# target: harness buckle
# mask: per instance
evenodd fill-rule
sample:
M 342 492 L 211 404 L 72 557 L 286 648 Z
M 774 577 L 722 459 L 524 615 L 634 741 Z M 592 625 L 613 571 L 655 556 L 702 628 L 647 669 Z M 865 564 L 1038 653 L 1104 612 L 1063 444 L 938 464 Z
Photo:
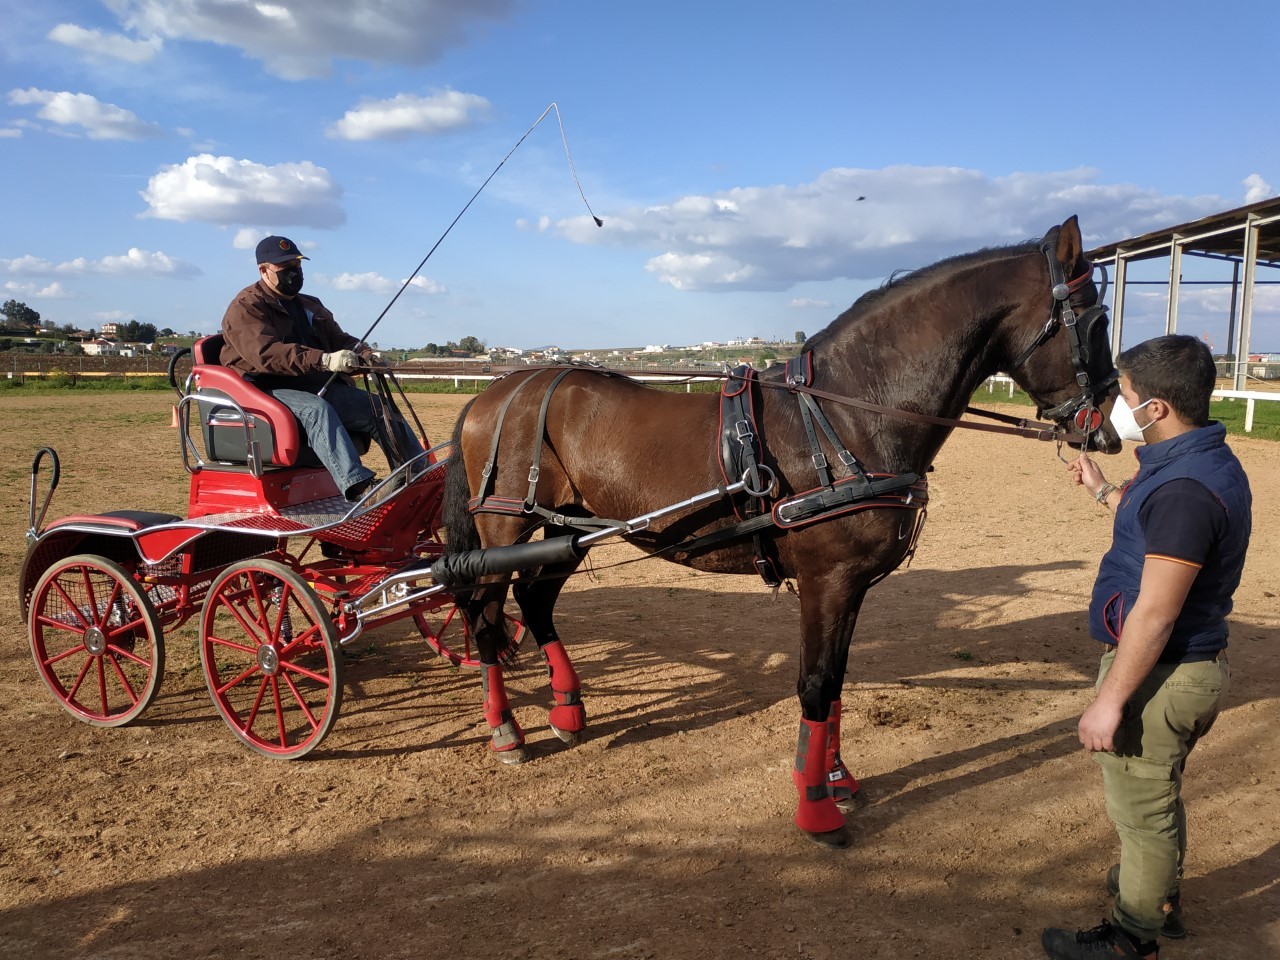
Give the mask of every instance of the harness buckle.
M 856 458 L 848 450 L 841 450 L 838 455 L 841 462 L 844 466 L 852 468 L 857 462 Z
M 485 465 L 482 470 L 482 477 L 488 478 L 492 472 L 494 467 L 494 463 L 491 459 Z
M 812 456 L 812 461 L 816 469 L 822 470 L 828 468 L 828 462 L 824 454 L 819 452 Z
M 749 443 L 754 439 L 754 435 L 751 429 L 751 424 L 746 420 L 739 420 L 734 427 L 736 440 L 745 445 Z
M 535 483 L 538 479 L 540 474 L 540 467 L 537 465 L 533 465 L 530 469 L 528 477 L 528 481 L 531 483 Z

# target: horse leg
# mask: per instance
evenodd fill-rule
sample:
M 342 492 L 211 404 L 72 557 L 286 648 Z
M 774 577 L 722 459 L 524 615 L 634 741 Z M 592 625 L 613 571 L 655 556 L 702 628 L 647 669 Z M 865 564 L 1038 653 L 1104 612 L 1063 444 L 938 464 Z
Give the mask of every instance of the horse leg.
M 547 666 L 554 704 L 549 713 L 549 724 L 553 732 L 563 741 L 572 745 L 580 743 L 584 737 L 586 722 L 585 708 L 582 701 L 580 679 L 558 635 L 553 620 L 554 605 L 567 578 L 578 567 L 578 561 L 568 564 L 543 568 L 532 582 L 517 581 L 513 588 L 513 594 L 519 606 L 527 629 L 532 633 Z
M 844 810 L 859 790 L 859 784 L 843 762 L 840 751 L 842 706 L 839 689 L 830 706 L 828 716 L 828 738 L 825 768 L 827 773 L 828 787 L 834 801 Z M 840 688 L 846 675 L 849 644 L 846 643 L 835 667 L 834 676 L 840 679 Z M 865 596 L 865 589 L 852 600 L 855 618 Z
M 819 581 L 801 586 L 802 649 L 800 675 L 797 686 L 802 712 L 793 777 L 798 793 L 798 804 L 795 820 L 798 827 L 820 844 L 837 848 L 847 847 L 852 840 L 834 796 L 830 774 L 837 763 L 843 769 L 838 757 L 839 710 L 832 716 L 832 706 L 839 701 L 850 639 L 865 587 L 850 591 L 844 583 Z M 848 788 L 852 797 L 851 784 L 839 784 Z M 837 731 L 833 745 L 832 730 Z
M 502 763 L 513 764 L 524 762 L 532 757 L 525 745 L 524 734 L 515 718 L 506 692 L 499 652 L 506 650 L 509 642 L 502 612 L 506 594 L 505 581 L 477 587 L 468 599 L 459 599 L 458 604 L 476 643 L 481 665 L 484 717 L 491 731 L 490 752 Z

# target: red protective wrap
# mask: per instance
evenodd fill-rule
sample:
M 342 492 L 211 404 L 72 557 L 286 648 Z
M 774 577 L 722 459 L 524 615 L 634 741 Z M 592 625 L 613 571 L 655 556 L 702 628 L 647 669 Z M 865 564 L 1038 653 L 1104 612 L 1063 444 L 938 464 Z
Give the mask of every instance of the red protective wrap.
M 826 764 L 829 721 L 816 722 L 802 719 L 799 730 L 796 759 L 793 777 L 799 796 L 795 822 L 799 828 L 810 833 L 827 833 L 841 829 L 846 823 L 828 789 Z
M 827 773 L 828 788 L 831 795 L 837 802 L 851 799 L 858 792 L 859 784 L 842 761 L 840 754 L 841 701 L 837 700 L 831 704 L 828 719 L 828 738 L 825 769 Z
M 500 665 L 482 665 L 482 686 L 484 693 L 484 713 L 486 721 L 491 729 L 491 749 L 498 753 L 523 747 L 524 740 L 523 733 L 512 713 L 507 695 Z
M 557 729 L 569 733 L 577 733 L 585 729 L 586 721 L 585 709 L 581 701 L 580 680 L 560 640 L 554 640 L 541 647 L 542 654 L 547 664 L 550 684 L 556 705 L 550 710 L 549 723 Z

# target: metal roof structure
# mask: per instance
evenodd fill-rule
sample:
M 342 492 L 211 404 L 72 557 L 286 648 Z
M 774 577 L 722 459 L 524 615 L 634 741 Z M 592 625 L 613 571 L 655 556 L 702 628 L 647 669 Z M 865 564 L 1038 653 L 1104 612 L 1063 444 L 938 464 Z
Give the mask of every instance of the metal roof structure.
M 1093 249 L 1085 255 L 1097 265 L 1114 266 L 1114 305 L 1111 312 L 1113 351 L 1118 352 L 1120 347 L 1126 285 L 1126 270 L 1129 263 L 1168 257 L 1169 261 L 1169 287 L 1166 333 L 1176 333 L 1179 289 L 1182 284 L 1182 256 L 1192 256 L 1233 263 L 1232 292 L 1228 330 L 1229 352 L 1234 358 L 1234 390 L 1244 390 L 1249 349 L 1255 286 L 1262 282 L 1256 279 L 1258 266 L 1280 268 L 1280 198 L 1273 198 Z

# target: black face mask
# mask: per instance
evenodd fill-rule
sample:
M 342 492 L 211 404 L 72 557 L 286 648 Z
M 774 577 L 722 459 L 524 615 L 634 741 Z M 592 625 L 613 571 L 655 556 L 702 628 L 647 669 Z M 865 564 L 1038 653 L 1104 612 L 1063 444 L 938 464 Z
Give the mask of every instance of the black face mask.
M 281 271 L 275 275 L 274 284 L 276 288 L 283 296 L 290 297 L 295 296 L 303 287 L 303 274 L 300 268 L 292 267 Z

